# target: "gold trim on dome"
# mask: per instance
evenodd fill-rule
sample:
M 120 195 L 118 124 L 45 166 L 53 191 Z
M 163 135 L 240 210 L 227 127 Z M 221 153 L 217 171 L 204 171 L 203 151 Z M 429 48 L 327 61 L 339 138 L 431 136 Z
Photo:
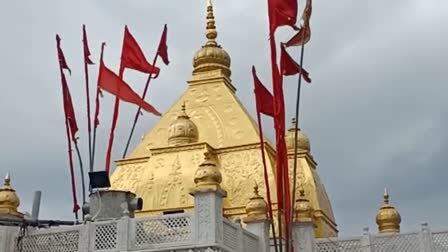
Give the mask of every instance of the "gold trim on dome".
M 400 229 L 401 217 L 398 211 L 391 205 L 390 206 L 389 195 L 387 189 L 385 189 L 383 197 L 384 201 L 383 205 L 378 212 L 376 218 L 376 222 L 378 226 L 379 232 L 380 233 L 399 233 Z

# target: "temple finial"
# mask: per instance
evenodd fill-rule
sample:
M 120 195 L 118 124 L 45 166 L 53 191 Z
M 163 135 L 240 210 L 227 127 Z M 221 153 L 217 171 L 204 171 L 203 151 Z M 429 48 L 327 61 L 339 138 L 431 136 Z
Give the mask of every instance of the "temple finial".
M 206 44 L 206 46 L 217 46 L 216 37 L 217 39 L 217 33 L 215 23 L 215 19 L 213 11 L 213 7 L 212 0 L 207 0 L 207 21 L 206 32 L 206 36 L 208 40 Z

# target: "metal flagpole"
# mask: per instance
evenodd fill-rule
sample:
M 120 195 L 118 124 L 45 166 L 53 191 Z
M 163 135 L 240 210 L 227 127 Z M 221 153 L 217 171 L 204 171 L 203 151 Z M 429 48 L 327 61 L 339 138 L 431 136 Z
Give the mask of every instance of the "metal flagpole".
M 293 172 L 293 183 L 292 204 L 292 208 L 294 209 L 296 197 L 297 175 L 297 162 L 298 148 L 297 144 L 298 132 L 299 114 L 301 89 L 302 75 L 303 66 L 304 52 L 305 45 L 303 39 L 302 40 L 302 44 L 300 58 L 300 67 L 298 83 L 297 95 L 296 102 L 296 107 L 295 116 L 296 120 L 294 138 L 294 151 Z M 294 211 L 291 211 L 291 221 L 293 221 Z M 292 237 L 292 230 L 289 235 Z
M 85 193 L 86 195 L 85 183 L 85 179 L 84 175 L 83 164 L 79 148 L 77 142 L 78 141 L 73 141 L 74 143 L 75 149 L 77 153 L 80 169 L 81 176 L 82 190 L 82 196 L 83 204 L 87 203 L 86 202 Z
M 136 125 L 140 115 L 141 115 L 141 108 L 140 106 L 137 110 L 131 130 L 130 134 L 128 138 L 126 146 L 122 157 L 123 159 L 125 158 L 131 141 Z M 153 73 L 150 73 L 147 80 L 142 96 L 142 98 L 143 100 L 146 96 L 147 91 L 152 78 Z M 158 52 L 154 57 L 152 66 L 155 66 L 158 58 Z

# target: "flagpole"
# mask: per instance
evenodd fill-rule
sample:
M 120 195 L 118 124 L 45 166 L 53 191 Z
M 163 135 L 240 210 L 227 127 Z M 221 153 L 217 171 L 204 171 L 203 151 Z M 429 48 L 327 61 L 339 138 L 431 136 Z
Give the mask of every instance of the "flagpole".
M 301 93 L 302 71 L 299 71 L 298 85 L 296 101 L 296 105 L 295 116 L 296 120 L 294 138 L 294 151 L 293 172 L 293 185 L 292 204 L 292 208 L 294 209 L 296 197 L 297 175 L 297 164 L 298 148 L 297 144 L 298 136 L 298 132 L 299 126 L 298 128 L 299 119 L 300 97 Z M 302 38 L 302 44 L 300 56 L 300 64 L 301 70 L 303 69 L 303 65 L 304 55 L 305 44 Z M 293 220 L 293 210 L 290 217 L 292 222 Z M 292 231 L 291 233 L 291 238 L 292 236 Z
M 97 84 L 97 91 L 95 101 L 95 108 L 94 127 L 93 133 L 92 148 L 92 159 L 91 157 L 92 170 L 92 172 L 94 168 L 94 164 L 96 145 L 96 138 L 97 128 L 99 124 L 98 119 L 100 102 L 99 99 L 102 94 Z M 100 63 L 100 67 L 103 61 L 103 56 L 104 48 L 106 44 L 104 41 L 101 46 Z M 89 191 L 92 192 L 91 188 L 89 186 Z
M 85 40 L 83 44 L 84 56 L 84 64 L 85 80 L 86 92 L 87 112 L 88 134 L 88 138 L 89 144 L 88 142 L 89 150 L 89 171 L 91 172 L 93 171 L 92 162 L 92 135 L 91 130 L 90 101 L 89 80 L 88 67 L 88 63 L 86 59 L 87 52 L 86 51 L 87 48 L 85 46 L 87 43 L 87 38 L 85 29 L 85 25 L 83 25 L 83 40 Z
M 272 201 L 271 198 L 270 189 L 267 170 L 265 152 L 265 148 L 262 129 L 261 118 L 260 114 L 257 110 L 257 116 L 259 128 L 260 142 L 261 152 L 264 171 L 264 178 L 266 186 L 266 191 L 268 204 L 269 218 L 271 221 L 271 225 L 273 236 L 274 242 L 275 252 L 278 252 L 277 243 L 276 238 L 275 225 L 273 221 Z
M 127 142 L 122 158 L 124 159 L 126 156 L 132 137 L 141 112 L 141 107 L 138 107 L 134 120 L 129 137 L 128 138 Z M 150 73 L 146 82 L 146 84 L 142 95 L 142 99 L 145 99 L 148 88 L 152 78 L 153 73 Z M 157 62 L 158 56 L 158 52 L 154 57 L 152 66 L 155 66 Z
M 83 164 L 80 152 L 77 141 L 76 140 L 72 141 L 74 142 L 75 150 L 76 150 L 79 163 L 81 176 L 82 190 L 82 194 L 83 206 L 86 202 L 86 200 L 85 196 L 86 192 L 85 185 L 85 179 L 84 175 Z
M 69 163 L 70 172 L 71 178 L 72 189 L 73 203 L 73 213 L 74 211 L 76 221 L 78 221 L 79 220 L 78 215 L 79 205 L 78 207 L 77 201 L 76 190 L 74 174 L 74 169 L 72 153 L 71 145 L 70 132 L 68 124 L 68 120 L 67 119 L 65 120 L 66 126 L 66 130 L 68 147 Z

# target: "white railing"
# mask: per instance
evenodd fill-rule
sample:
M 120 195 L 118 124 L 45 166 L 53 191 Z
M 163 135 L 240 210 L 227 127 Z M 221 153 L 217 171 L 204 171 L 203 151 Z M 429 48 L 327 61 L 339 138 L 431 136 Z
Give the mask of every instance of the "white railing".
M 3 247 L 8 247 L 6 251 L 23 252 L 101 252 L 136 251 L 173 251 L 198 247 L 195 227 L 200 228 L 194 225 L 194 215 L 187 213 L 134 219 L 125 218 L 117 220 L 95 222 L 69 227 L 58 227 L 47 229 L 28 229 L 24 236 L 18 239 L 18 228 L 7 229 L 3 232 L 0 226 L 0 252 Z M 240 251 L 259 252 L 259 237 L 245 230 L 239 225 L 224 219 L 223 223 L 223 241 L 216 245 L 226 252 L 236 252 Z M 9 231 L 8 240 L 1 238 Z

